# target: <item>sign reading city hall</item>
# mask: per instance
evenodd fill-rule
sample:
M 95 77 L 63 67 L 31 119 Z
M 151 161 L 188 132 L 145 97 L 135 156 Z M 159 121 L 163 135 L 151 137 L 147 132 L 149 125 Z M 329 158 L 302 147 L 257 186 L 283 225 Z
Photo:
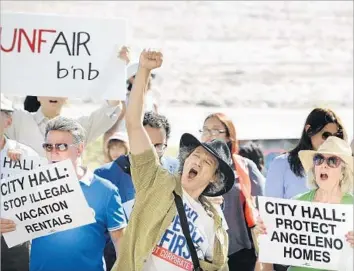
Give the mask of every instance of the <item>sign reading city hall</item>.
M 42 166 L 36 169 L 1 180 L 0 188 L 1 196 L 1 217 L 13 220 L 17 226 L 15 231 L 2 234 L 9 248 L 29 240 L 56 232 L 67 230 L 95 222 L 94 214 L 93 210 L 89 207 L 83 193 L 76 175 L 71 161 L 67 160 L 58 163 Z
M 267 229 L 267 234 L 259 236 L 259 258 L 260 262 L 297 266 L 330 270 L 336 270 L 347 271 L 351 270 L 353 262 L 353 250 L 345 239 L 345 235 L 353 228 L 353 205 L 329 204 L 280 199 L 276 198 L 258 197 L 260 215 L 262 218 Z

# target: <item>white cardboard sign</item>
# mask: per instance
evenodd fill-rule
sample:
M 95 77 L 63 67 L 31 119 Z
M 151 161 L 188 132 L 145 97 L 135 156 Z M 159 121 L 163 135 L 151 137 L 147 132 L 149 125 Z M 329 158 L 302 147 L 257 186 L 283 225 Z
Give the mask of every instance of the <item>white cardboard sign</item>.
M 118 100 L 124 100 L 126 93 L 126 70 L 125 63 L 117 57 L 120 46 L 126 45 L 126 22 L 122 19 L 104 19 L 21 13 L 1 13 L 0 26 L 0 47 L 1 91 L 6 94 L 17 95 L 27 95 L 81 98 L 87 97 L 99 99 Z
M 338 270 L 343 271 L 352 270 L 353 262 L 353 250 L 345 239 L 345 235 L 353 229 L 353 205 L 329 204 L 299 201 L 265 197 L 259 197 L 259 207 L 260 215 L 267 229 L 267 234 L 259 236 L 259 258 L 260 262 L 271 263 L 329 270 Z
M 0 188 L 1 196 L 1 217 L 13 220 L 16 225 L 16 231 L 2 234 L 9 248 L 35 238 L 93 223 L 95 222 L 94 212 L 89 206 L 82 191 L 71 161 L 66 160 L 61 162 L 41 167 L 25 173 L 16 175 L 15 177 L 1 180 Z

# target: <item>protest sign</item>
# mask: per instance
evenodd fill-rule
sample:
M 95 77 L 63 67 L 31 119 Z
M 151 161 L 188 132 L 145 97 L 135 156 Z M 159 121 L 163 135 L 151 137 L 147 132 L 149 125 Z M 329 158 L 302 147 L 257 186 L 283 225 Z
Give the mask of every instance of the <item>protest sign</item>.
M 0 180 L 2 179 L 11 177 L 24 172 L 27 171 L 32 170 L 43 165 L 49 164 L 48 163 L 47 159 L 42 157 L 36 156 L 29 156 L 21 155 L 20 159 L 16 161 L 12 160 L 10 157 L 6 156 L 1 156 L 0 159 Z
M 2 234 L 9 248 L 35 238 L 85 225 L 95 222 L 94 214 L 93 210 L 89 207 L 82 191 L 71 161 L 67 160 L 61 162 L 40 167 L 34 170 L 19 174 L 12 178 L 5 179 L 1 180 L 0 188 L 1 196 L 1 217 L 13 220 L 17 226 L 15 231 Z
M 1 13 L 0 37 L 1 65 L 1 91 L 6 94 L 27 96 L 28 95 L 79 98 L 91 98 L 113 100 L 124 100 L 126 93 L 126 69 L 124 61 L 118 58 L 119 48 L 126 44 L 126 22 L 122 19 L 105 19 L 51 15 L 16 13 Z
M 259 236 L 259 258 L 260 262 L 280 264 L 330 270 L 346 270 L 346 266 L 348 255 L 353 255 L 353 251 L 344 236 L 353 228 L 353 205 L 331 204 L 318 203 L 263 197 L 258 197 L 260 215 L 267 229 L 267 234 Z

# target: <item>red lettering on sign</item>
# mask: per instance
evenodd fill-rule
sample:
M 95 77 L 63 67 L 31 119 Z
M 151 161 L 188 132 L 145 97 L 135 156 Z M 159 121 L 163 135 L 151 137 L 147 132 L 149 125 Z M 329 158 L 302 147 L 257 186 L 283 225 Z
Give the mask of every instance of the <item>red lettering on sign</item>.
M 16 51 L 19 53 L 23 51 L 23 49 L 27 48 L 33 53 L 41 53 L 41 47 L 42 43 L 46 43 L 48 41 L 43 37 L 45 33 L 56 33 L 57 31 L 53 29 L 38 29 L 26 30 L 22 28 L 14 28 L 13 30 L 12 39 L 8 39 L 10 40 L 9 44 L 3 44 L 2 27 L 0 27 L 0 50 L 4 52 L 11 52 Z

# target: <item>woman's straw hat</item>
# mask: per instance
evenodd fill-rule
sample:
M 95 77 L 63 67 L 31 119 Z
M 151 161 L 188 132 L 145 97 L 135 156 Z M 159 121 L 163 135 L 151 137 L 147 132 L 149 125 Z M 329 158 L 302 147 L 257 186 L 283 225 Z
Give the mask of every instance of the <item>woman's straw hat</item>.
M 338 157 L 342 159 L 346 164 L 348 169 L 352 172 L 349 173 L 353 176 L 354 159 L 352 155 L 352 151 L 350 145 L 345 141 L 339 138 L 334 136 L 330 136 L 319 148 L 317 151 L 309 150 L 304 150 L 299 152 L 299 157 L 304 169 L 306 173 L 313 167 L 313 159 L 314 155 L 318 153 L 328 155 L 333 155 Z

